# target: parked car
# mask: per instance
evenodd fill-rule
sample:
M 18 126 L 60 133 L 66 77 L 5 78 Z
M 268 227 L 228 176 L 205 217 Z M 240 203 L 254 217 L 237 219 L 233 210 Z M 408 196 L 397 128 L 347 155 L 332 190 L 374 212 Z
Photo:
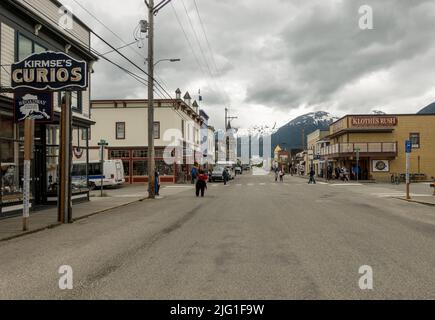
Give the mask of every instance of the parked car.
M 219 181 L 223 181 L 223 172 L 225 168 L 224 166 L 215 166 L 213 170 L 210 179 L 212 182 Z
M 89 173 L 88 172 L 89 187 L 92 189 L 101 188 L 101 178 L 103 178 L 103 187 L 114 187 L 119 186 L 125 183 L 124 171 L 123 164 L 121 160 L 104 160 L 103 171 L 102 169 L 101 162 L 97 161 L 90 161 L 88 169 Z M 72 184 L 77 187 L 82 187 L 86 186 L 86 163 L 80 162 L 73 164 L 72 175 Z

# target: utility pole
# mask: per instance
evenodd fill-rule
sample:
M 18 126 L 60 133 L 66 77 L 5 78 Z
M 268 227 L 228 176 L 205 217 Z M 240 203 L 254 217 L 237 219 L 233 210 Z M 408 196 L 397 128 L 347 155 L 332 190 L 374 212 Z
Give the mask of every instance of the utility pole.
M 155 160 L 154 137 L 154 8 L 154 0 L 149 0 L 148 4 L 145 0 L 148 7 L 148 61 L 147 59 L 148 65 L 148 179 L 149 199 L 155 199 Z
M 72 119 L 71 102 L 71 91 L 66 91 L 62 101 L 61 112 L 61 135 L 60 153 L 59 157 L 61 162 L 59 166 L 60 170 L 59 174 L 60 180 L 58 194 L 59 192 L 58 209 L 58 221 L 62 223 L 72 223 L 72 205 L 71 182 L 72 147 L 71 134 L 71 123 Z
M 33 157 L 34 130 L 34 120 L 29 118 L 25 120 L 24 131 L 25 135 L 24 142 L 24 157 L 23 192 L 23 231 L 28 231 L 29 227 L 30 201 L 30 184 L 31 168 L 31 164 Z
M 228 108 L 225 108 L 225 130 L 226 142 L 225 140 L 226 146 L 226 160 L 227 162 L 230 161 L 230 138 L 228 134 L 228 132 L 230 128 L 229 121 L 233 120 L 234 119 L 238 119 L 238 117 L 233 117 L 229 116 L 229 112 Z

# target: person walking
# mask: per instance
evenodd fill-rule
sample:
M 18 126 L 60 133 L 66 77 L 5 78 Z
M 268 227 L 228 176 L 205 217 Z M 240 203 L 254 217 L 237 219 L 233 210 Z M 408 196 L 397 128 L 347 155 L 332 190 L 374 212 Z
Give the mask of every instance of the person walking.
M 208 177 L 202 170 L 200 170 L 196 184 L 196 195 L 198 198 L 201 193 L 201 197 L 204 197 L 205 195 L 205 190 L 207 189 L 207 185 Z
M 275 177 L 275 182 L 278 182 L 279 173 L 277 168 L 274 169 Z
M 159 192 L 160 190 L 160 175 L 158 171 L 156 169 L 155 174 L 155 194 L 156 196 L 160 196 Z
M 191 182 L 194 186 L 196 183 L 196 181 L 198 173 L 196 166 L 193 166 L 191 172 Z
M 315 173 L 314 168 L 311 168 L 309 174 L 309 176 L 310 178 L 308 183 L 311 184 L 316 184 L 315 177 Z
M 284 176 L 285 174 L 283 169 L 282 168 L 279 172 L 279 174 L 280 182 L 284 182 Z
M 224 185 L 226 186 L 228 182 L 229 178 L 229 174 L 227 170 L 227 169 L 226 167 L 223 171 L 223 177 Z

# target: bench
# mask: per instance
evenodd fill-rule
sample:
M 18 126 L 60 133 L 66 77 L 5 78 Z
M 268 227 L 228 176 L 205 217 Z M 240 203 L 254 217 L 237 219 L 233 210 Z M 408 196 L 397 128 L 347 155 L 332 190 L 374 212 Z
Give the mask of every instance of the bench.
M 432 184 L 431 182 L 430 187 L 433 188 L 433 194 L 435 197 L 435 182 L 433 183 Z

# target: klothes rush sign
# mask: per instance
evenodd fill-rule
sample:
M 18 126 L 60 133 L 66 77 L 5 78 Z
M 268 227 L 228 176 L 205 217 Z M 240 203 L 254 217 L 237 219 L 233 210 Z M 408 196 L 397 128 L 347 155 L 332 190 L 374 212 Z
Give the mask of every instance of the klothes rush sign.
M 12 65 L 11 74 L 11 87 L 14 89 L 52 90 L 60 90 L 64 89 L 75 90 L 85 90 L 88 85 L 88 77 L 87 62 L 76 60 L 65 53 L 48 51 L 31 55 L 25 59 Z
M 398 121 L 397 117 L 393 116 L 353 116 L 351 119 L 351 126 L 354 127 L 393 127 L 397 125 Z

